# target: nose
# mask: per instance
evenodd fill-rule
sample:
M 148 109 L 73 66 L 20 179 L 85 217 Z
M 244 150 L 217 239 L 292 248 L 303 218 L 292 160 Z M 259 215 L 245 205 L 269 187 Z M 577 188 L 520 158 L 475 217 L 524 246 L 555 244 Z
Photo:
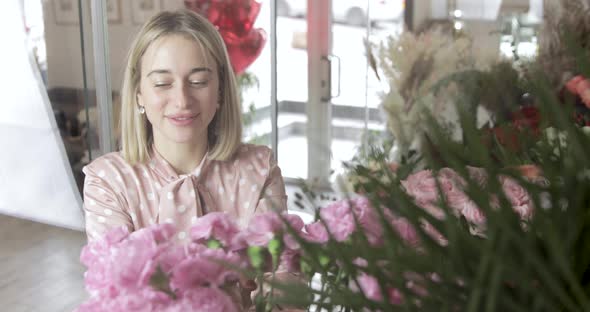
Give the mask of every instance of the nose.
M 189 106 L 190 104 L 190 95 L 187 84 L 180 84 L 175 91 L 175 97 L 174 101 L 177 107 L 180 108 L 185 108 Z

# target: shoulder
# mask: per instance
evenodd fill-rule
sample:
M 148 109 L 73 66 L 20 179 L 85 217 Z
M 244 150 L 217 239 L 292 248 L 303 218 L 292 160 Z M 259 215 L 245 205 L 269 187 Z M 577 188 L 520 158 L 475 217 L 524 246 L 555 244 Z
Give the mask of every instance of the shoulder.
M 272 150 L 267 146 L 262 145 L 246 144 L 241 144 L 236 153 L 236 159 L 242 162 L 243 161 L 265 165 L 263 164 L 269 165 L 273 160 L 273 154 Z
M 133 167 L 123 158 L 120 152 L 112 152 L 101 156 L 97 158 L 83 168 L 83 172 L 87 175 L 91 175 L 93 174 L 101 176 L 105 176 L 106 173 L 119 172 L 125 172 Z
M 273 166 L 275 166 L 272 150 L 269 147 L 261 145 L 245 144 L 240 144 L 231 160 L 219 162 L 216 163 L 219 167 L 225 170 L 235 171 L 239 172 L 239 175 L 246 176 L 258 176 L 262 178 L 267 177 Z

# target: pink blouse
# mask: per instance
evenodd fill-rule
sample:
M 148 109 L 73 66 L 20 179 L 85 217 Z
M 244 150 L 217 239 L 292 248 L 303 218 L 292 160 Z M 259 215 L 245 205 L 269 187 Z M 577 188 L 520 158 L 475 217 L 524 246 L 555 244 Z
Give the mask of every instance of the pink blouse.
M 174 223 L 178 229 L 177 240 L 186 241 L 190 235 L 188 231 L 197 218 L 211 211 L 224 211 L 235 217 L 240 226 L 246 226 L 254 214 L 273 210 L 286 211 L 286 193 L 281 171 L 274 160 L 272 152 L 268 147 L 242 144 L 232 159 L 225 161 L 217 161 L 205 156 L 199 167 L 190 174 L 178 175 L 171 166 L 156 150 L 152 149 L 149 162 L 130 166 L 117 151 L 101 156 L 85 167 L 84 204 L 87 236 L 92 240 L 110 228 L 123 225 L 132 231 L 155 224 L 170 222 Z

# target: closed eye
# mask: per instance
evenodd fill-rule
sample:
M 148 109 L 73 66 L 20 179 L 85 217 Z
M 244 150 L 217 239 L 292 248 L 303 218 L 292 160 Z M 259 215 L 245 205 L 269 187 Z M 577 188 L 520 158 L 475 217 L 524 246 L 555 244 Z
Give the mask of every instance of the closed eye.
M 193 86 L 202 86 L 206 85 L 208 81 L 190 81 L 189 83 Z
M 162 88 L 171 86 L 171 83 L 162 83 L 158 82 L 154 84 L 154 87 L 158 88 Z

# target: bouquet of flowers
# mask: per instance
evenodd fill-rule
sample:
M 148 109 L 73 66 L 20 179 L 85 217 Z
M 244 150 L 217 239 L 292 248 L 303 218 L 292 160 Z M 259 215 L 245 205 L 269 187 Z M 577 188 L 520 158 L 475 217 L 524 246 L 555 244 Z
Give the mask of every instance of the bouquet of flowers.
M 376 60 L 372 62 L 374 70 L 379 78 L 379 71 L 386 77 L 389 89 L 383 97 L 382 106 L 388 116 L 388 125 L 396 141 L 400 156 L 405 156 L 410 149 L 420 150 L 420 139 L 426 129 L 423 125 L 426 119 L 425 113 L 434 115 L 440 123 L 445 125 L 446 130 L 456 136 L 459 130 L 457 116 L 453 105 L 449 105 L 448 101 L 456 95 L 456 88 L 451 85 L 435 90 L 434 86 L 443 78 L 461 70 L 469 70 L 485 66 L 483 62 L 479 62 L 473 52 L 471 39 L 463 34 L 458 35 L 444 30 L 440 27 L 432 27 L 419 34 L 405 32 L 399 35 L 389 37 L 377 47 Z M 371 60 L 375 59 L 371 54 Z
M 473 119 L 459 111 L 459 122 L 463 135 L 461 144 L 452 141 L 438 121 L 436 109 L 415 124 L 417 128 L 408 127 L 412 135 L 424 127 L 430 141 L 436 148 L 421 151 L 427 170 L 404 164 L 394 165 L 385 157 L 354 166 L 354 190 L 364 196 L 319 209 L 319 221 L 305 226 L 301 237 L 294 236 L 300 247 L 301 271 L 308 276 L 321 276 L 320 285 L 287 288 L 281 302 L 302 303 L 331 311 L 336 308 L 348 311 L 587 311 L 590 306 L 590 182 L 589 175 L 590 141 L 582 122 L 572 122 L 572 115 L 588 96 L 588 83 L 584 82 L 590 73 L 587 32 L 572 32 L 584 48 L 579 58 L 568 56 L 567 61 L 556 60 L 552 65 L 567 65 L 573 74 L 564 75 L 563 66 L 554 71 L 540 71 L 533 67 L 519 77 L 511 67 L 496 67 L 486 73 L 477 73 L 481 79 L 464 79 L 454 100 L 461 102 L 477 92 L 490 108 L 497 108 L 510 126 L 525 135 L 517 142 L 535 147 L 530 149 L 495 149 L 482 139 L 482 132 Z M 392 102 L 384 103 L 399 108 L 390 118 L 407 117 L 406 103 L 428 103 L 432 83 L 423 76 L 418 79 L 401 79 L 404 73 L 422 73 L 424 67 L 432 69 L 432 62 L 419 53 L 407 53 L 421 50 L 389 45 L 393 63 L 420 58 L 415 71 L 389 65 Z M 473 85 L 473 82 L 503 81 L 513 88 L 503 88 L 504 84 Z M 399 143 L 404 123 L 398 123 L 399 129 L 391 129 Z M 587 18 L 587 0 L 583 9 L 574 16 Z M 412 90 L 428 90 L 423 93 L 401 92 L 405 85 Z M 567 98 L 571 95 L 576 98 L 575 109 Z M 503 137 L 512 142 L 512 132 Z M 568 92 L 564 96 L 560 90 L 565 86 Z M 557 72 L 560 77 L 545 77 Z M 564 0 L 566 4 L 582 0 Z M 559 39 L 566 38 L 561 29 Z
M 88 269 L 85 274 L 85 286 L 91 297 L 78 308 L 79 312 L 96 311 L 242 311 L 243 304 L 237 284 L 240 280 L 245 278 L 244 269 L 261 272 L 282 267 L 293 268 L 292 261 L 297 249 L 287 235 L 282 239 L 286 227 L 282 220 L 288 220 L 292 228 L 301 229 L 304 224 L 298 216 L 267 213 L 254 217 L 247 229 L 240 230 L 230 217 L 223 213 L 210 213 L 200 218 L 191 229 L 191 243 L 184 245 L 177 244 L 174 239 L 176 230 L 172 224 L 156 225 L 130 233 L 126 229 L 117 228 L 110 231 L 101 239 L 89 242 L 82 250 L 81 261 Z M 265 262 L 265 254 L 273 260 Z

